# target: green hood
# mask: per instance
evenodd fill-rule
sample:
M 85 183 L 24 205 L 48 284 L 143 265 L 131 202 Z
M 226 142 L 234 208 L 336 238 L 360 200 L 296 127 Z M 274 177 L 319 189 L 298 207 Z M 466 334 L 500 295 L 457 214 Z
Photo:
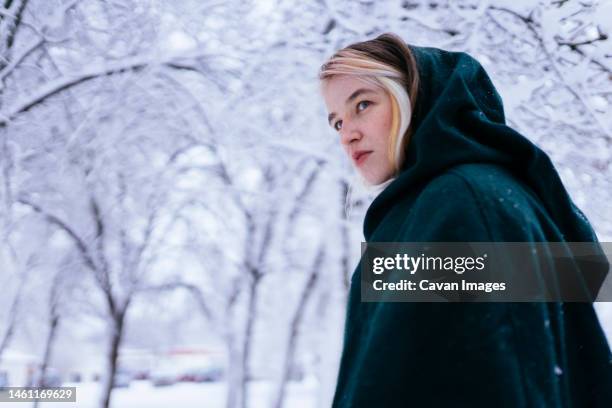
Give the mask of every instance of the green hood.
M 406 159 L 398 177 L 374 200 L 367 212 L 364 224 L 364 234 L 367 241 L 393 204 L 400 198 L 405 199 L 407 193 L 417 190 L 435 177 L 455 166 L 471 163 L 485 163 L 498 165 L 507 169 L 534 192 L 558 227 L 564 241 L 592 241 L 596 239 L 593 230 L 582 213 L 571 201 L 548 155 L 518 132 L 506 125 L 502 101 L 489 77 L 479 62 L 464 52 L 452 52 L 430 47 L 419 47 L 408 44 L 416 57 L 421 81 L 416 104 L 412 117 L 413 134 L 407 148 Z

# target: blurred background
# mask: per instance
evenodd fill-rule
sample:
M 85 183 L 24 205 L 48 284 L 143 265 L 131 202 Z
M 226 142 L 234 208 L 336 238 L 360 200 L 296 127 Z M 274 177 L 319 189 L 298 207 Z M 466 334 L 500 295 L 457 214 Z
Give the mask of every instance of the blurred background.
M 353 174 L 329 125 L 317 81 L 318 67 L 338 48 L 392 30 L 410 43 L 468 52 L 484 65 L 503 98 L 508 122 L 550 154 L 575 202 L 585 211 L 602 241 L 612 241 L 612 39 L 612 1 L 444 0 L 345 1 L 263 0 L 256 1 L 148 0 L 1 0 L 0 9 L 0 386 L 76 385 L 78 403 L 40 403 L 33 406 L 232 408 L 329 407 L 340 353 L 347 289 L 359 256 L 363 215 L 372 197 L 353 188 Z M 612 304 L 595 305 L 609 340 L 612 336 Z

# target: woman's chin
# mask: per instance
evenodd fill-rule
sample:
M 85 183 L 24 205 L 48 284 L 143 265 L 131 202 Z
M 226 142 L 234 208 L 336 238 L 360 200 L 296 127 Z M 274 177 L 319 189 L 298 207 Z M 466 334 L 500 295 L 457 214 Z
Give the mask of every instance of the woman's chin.
M 377 179 L 370 176 L 366 174 L 360 172 L 359 174 L 361 178 L 363 183 L 369 186 L 376 185 L 377 183 Z
M 361 177 L 363 181 L 369 185 L 374 186 L 380 185 L 384 183 L 392 178 L 392 175 L 380 174 L 375 174 L 359 172 Z
M 374 187 L 382 184 L 390 178 L 367 176 L 363 174 L 360 174 L 363 183 L 366 185 L 370 187 Z

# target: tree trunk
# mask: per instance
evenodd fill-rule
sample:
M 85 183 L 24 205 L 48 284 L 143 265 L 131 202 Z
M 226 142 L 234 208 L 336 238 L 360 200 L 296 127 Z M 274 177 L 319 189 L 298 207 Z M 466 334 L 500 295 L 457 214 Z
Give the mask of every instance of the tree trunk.
M 338 291 L 334 284 L 327 288 L 328 296 L 323 300 L 328 306 L 321 306 L 319 310 L 325 310 L 326 316 L 319 316 L 323 324 L 321 329 L 325 334 L 325 342 L 318 350 L 319 356 L 317 374 L 319 385 L 317 399 L 317 407 L 330 407 L 334 395 L 343 343 L 343 332 L 351 275 L 353 271 L 351 263 L 351 245 L 349 219 L 346 208 L 349 192 L 349 184 L 341 179 L 339 192 L 340 212 L 340 220 L 338 232 L 340 236 L 340 263 L 339 268 L 341 285 Z
M 323 263 L 324 255 L 324 250 L 321 248 L 318 253 L 304 288 L 299 299 L 295 313 L 291 321 L 289 335 L 284 358 L 283 367 L 281 374 L 275 399 L 272 406 L 274 408 L 282 408 L 284 400 L 287 382 L 293 365 L 295 352 L 298 336 L 298 331 L 309 299 L 313 292 L 313 290 L 319 275 L 319 271 Z
M 41 366 L 40 371 L 37 387 L 44 387 L 44 380 L 46 376 L 47 369 L 51 358 L 51 352 L 56 335 L 60 319 L 60 316 L 55 313 L 54 309 L 51 314 L 50 326 L 48 335 L 46 340 L 44 353 Z M 39 404 L 39 400 L 35 400 L 33 408 L 37 408 Z
M 341 183 L 341 202 L 342 204 L 340 213 L 342 221 L 340 225 L 341 245 L 342 249 L 341 262 L 341 268 L 343 288 L 345 297 L 348 299 L 348 295 L 350 284 L 350 275 L 351 271 L 350 266 L 350 259 L 351 255 L 350 246 L 350 231 L 349 231 L 347 214 L 345 208 L 345 203 L 350 190 L 347 182 L 343 181 Z
M 126 309 L 119 311 L 117 316 L 113 316 L 112 329 L 112 334 L 110 348 L 108 358 L 108 370 L 106 378 L 103 379 L 103 383 L 101 408 L 109 408 L 110 404 L 111 394 L 113 389 L 114 377 L 117 370 L 117 366 L 119 350 L 123 334 L 124 322 L 126 311 Z
M 242 347 L 242 359 L 241 364 L 242 380 L 240 386 L 242 396 L 243 394 L 242 404 L 238 406 L 241 408 L 246 408 L 248 401 L 248 385 L 250 373 L 249 372 L 249 362 L 251 351 L 253 332 L 257 312 L 256 308 L 257 302 L 257 297 L 259 285 L 261 281 L 261 275 L 256 272 L 252 273 L 252 281 L 248 293 L 248 311 L 244 337 Z
M 24 286 L 25 278 L 20 283 L 10 308 L 8 315 L 8 320 L 5 332 L 0 342 L 0 361 L 1 363 L 3 353 L 8 346 L 14 334 L 16 322 L 17 322 L 18 312 L 21 295 Z
M 228 353 L 227 393 L 226 404 L 226 408 L 236 408 L 244 405 L 244 374 L 242 364 L 242 354 L 239 349 L 237 349 L 235 334 L 228 330 L 226 337 L 226 341 Z

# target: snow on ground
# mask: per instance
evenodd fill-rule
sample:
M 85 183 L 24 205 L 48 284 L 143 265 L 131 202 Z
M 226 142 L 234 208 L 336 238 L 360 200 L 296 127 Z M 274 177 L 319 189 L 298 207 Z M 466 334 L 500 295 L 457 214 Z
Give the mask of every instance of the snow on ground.
M 180 383 L 175 385 L 163 387 L 154 387 L 147 381 L 133 381 L 128 388 L 118 388 L 113 391 L 111 402 L 111 408 L 170 408 L 174 407 L 187 408 L 224 408 L 226 383 Z M 44 408 L 97 408 L 99 399 L 99 383 L 85 383 L 71 384 L 67 383 L 63 386 L 77 386 L 76 403 L 42 403 L 38 406 Z M 316 403 L 317 387 L 315 382 L 305 381 L 301 383 L 289 383 L 285 407 L 290 408 L 314 408 Z M 249 408 L 267 408 L 271 405 L 270 401 L 273 384 L 269 382 L 255 381 L 250 383 L 249 390 Z

